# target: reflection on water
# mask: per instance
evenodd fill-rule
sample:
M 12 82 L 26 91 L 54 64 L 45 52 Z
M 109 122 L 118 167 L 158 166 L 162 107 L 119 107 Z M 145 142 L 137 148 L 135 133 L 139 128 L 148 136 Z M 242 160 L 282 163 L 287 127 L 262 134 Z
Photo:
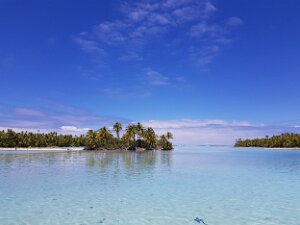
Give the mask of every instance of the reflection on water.
M 107 152 L 103 153 L 94 151 L 96 152 L 91 152 L 86 155 L 86 165 L 91 167 L 98 166 L 102 168 L 111 167 L 124 167 L 128 169 L 137 169 L 142 170 L 146 168 L 155 168 L 156 164 L 171 166 L 172 152 L 163 152 L 165 153 L 154 151 L 148 151 L 139 153 L 133 152 Z
M 62 224 L 124 224 L 141 225 L 146 224 L 163 225 L 170 224 L 174 225 L 195 224 L 195 218 L 199 217 L 208 224 L 237 225 L 274 225 L 285 224 L 298 225 L 300 220 L 300 151 L 271 151 L 252 149 L 244 149 L 195 147 L 191 148 L 186 147 L 172 152 L 152 151 L 139 153 L 129 152 L 0 152 L 0 224 L 47 224 L 51 225 Z
M 80 152 L 13 152 L 0 152 L 0 165 L 9 164 L 14 164 L 14 166 L 20 166 L 24 165 L 29 166 L 38 162 L 38 164 L 64 164 L 64 165 L 77 163 L 84 159 L 88 167 L 98 167 L 102 169 L 111 169 L 123 167 L 127 169 L 137 169 L 142 170 L 144 169 L 155 168 L 156 164 L 171 166 L 172 152 L 151 151 L 141 152 L 104 152 L 100 151 Z

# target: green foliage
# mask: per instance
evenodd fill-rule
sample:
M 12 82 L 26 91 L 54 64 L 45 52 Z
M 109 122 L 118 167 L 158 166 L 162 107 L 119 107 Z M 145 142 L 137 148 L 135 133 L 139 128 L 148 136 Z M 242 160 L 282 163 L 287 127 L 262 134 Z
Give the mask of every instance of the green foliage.
M 88 149 L 97 149 L 108 148 L 119 149 L 136 150 L 137 148 L 141 148 L 147 150 L 151 150 L 159 148 L 163 150 L 172 150 L 174 145 L 168 140 L 173 138 L 172 133 L 168 132 L 163 139 L 158 140 L 156 134 L 152 128 L 145 128 L 139 123 L 135 124 L 131 124 L 127 126 L 123 135 L 122 138 L 119 138 L 117 131 L 121 131 L 117 128 L 122 127 L 122 126 L 116 123 L 113 127 L 113 130 L 116 132 L 117 138 L 116 138 L 104 127 L 95 132 L 91 131 L 88 132 L 86 144 Z
M 250 139 L 246 139 L 244 140 L 238 139 L 235 144 L 235 147 L 256 147 L 275 148 L 293 148 L 300 147 L 300 134 L 287 133 L 283 133 L 283 134 L 270 137 L 266 136 L 265 138 Z
M 158 143 L 158 144 L 161 148 L 163 150 L 173 150 L 173 146 L 171 142 L 168 140 L 170 139 L 174 138 L 173 137 L 172 133 L 168 132 L 167 133 L 166 135 L 162 135 L 159 140 Z
M 117 122 L 116 122 L 113 127 L 113 129 L 116 133 L 118 139 L 120 139 L 120 135 L 119 134 L 122 129 L 122 127 L 121 123 Z
M 146 150 L 160 149 L 165 150 L 172 150 L 174 145 L 168 140 L 173 138 L 173 134 L 169 132 L 158 139 L 156 134 L 152 128 L 144 128 L 140 123 L 128 125 L 122 137 L 120 139 L 119 133 L 122 129 L 122 125 L 119 123 L 114 123 L 113 129 L 115 132 L 116 138 L 107 127 L 103 127 L 96 131 L 89 130 L 86 135 L 77 136 L 67 135 L 60 135 L 56 132 L 46 133 L 37 133 L 25 132 L 17 133 L 12 130 L 0 131 L 0 147 L 56 147 L 54 146 L 63 147 L 70 147 L 85 146 L 88 150 L 108 149 L 106 150 L 117 149 L 136 150 L 138 147 Z
M 55 132 L 45 133 L 41 133 L 23 132 L 17 133 L 10 129 L 4 131 L 0 131 L 0 147 L 56 147 L 54 146 L 61 147 L 74 147 L 85 146 L 85 136 L 59 135 Z

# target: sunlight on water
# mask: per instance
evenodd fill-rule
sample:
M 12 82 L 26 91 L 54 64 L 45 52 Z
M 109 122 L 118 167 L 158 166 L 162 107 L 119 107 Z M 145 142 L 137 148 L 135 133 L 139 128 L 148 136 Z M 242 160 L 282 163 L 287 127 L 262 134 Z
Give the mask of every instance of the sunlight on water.
M 201 224 L 194 220 L 197 216 L 209 225 L 298 225 L 300 220 L 300 151 L 278 151 L 253 149 L 249 150 L 237 149 L 226 147 L 180 147 L 172 152 L 119 153 L 83 152 L 0 152 L 0 224 L 30 224 L 34 225 L 45 224 L 53 225 L 60 224 L 87 224 L 166 225 Z

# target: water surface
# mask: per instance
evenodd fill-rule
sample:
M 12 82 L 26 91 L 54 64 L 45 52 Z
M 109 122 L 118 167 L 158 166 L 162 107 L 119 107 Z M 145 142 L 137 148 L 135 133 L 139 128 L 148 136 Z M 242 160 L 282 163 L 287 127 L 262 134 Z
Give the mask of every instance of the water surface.
M 0 151 L 0 224 L 29 224 L 33 225 L 46 224 L 52 225 L 73 224 L 81 225 L 85 224 L 168 225 L 198 224 L 193 218 L 200 217 L 209 225 L 300 225 L 300 151 L 281 150 L 241 149 L 210 147 L 179 147 L 173 152 L 120 153 L 82 152 L 28 152 Z

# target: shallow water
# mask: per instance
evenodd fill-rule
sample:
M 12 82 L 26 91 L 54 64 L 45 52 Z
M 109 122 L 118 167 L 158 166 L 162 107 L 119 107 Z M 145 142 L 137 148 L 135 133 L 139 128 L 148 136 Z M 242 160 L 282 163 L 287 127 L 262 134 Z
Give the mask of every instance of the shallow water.
M 300 151 L 249 149 L 237 149 L 222 147 L 178 147 L 174 152 L 119 153 L 75 152 L 0 152 L 0 224 L 28 224 L 35 225 L 46 224 L 53 225 L 76 224 L 81 225 L 86 224 L 167 225 L 200 224 L 193 220 L 197 217 L 202 218 L 207 225 L 300 225 Z

